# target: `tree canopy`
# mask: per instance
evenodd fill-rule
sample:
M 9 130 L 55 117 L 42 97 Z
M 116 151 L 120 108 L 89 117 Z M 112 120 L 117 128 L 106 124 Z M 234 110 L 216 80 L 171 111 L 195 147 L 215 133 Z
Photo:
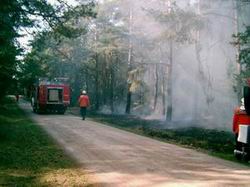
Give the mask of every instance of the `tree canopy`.
M 93 108 L 101 112 L 120 113 L 129 113 L 143 115 L 154 115 L 163 117 L 169 121 L 184 116 L 188 119 L 198 119 L 210 115 L 209 120 L 220 113 L 219 109 L 229 116 L 231 121 L 230 107 L 235 105 L 237 98 L 233 90 L 233 75 L 237 74 L 236 49 L 230 43 L 233 33 L 237 33 L 237 21 L 233 2 L 225 1 L 218 3 L 212 3 L 208 1 L 185 1 L 161 0 L 157 1 L 139 0 L 135 1 L 125 0 L 99 1 L 95 4 L 83 4 L 76 7 L 72 7 L 58 0 L 58 4 L 52 6 L 46 1 L 31 1 L 17 0 L 18 4 L 24 9 L 24 16 L 20 16 L 24 21 L 19 20 L 17 27 L 11 27 L 16 35 L 11 38 L 15 53 L 11 62 L 5 67 L 12 68 L 12 73 L 4 71 L 11 81 L 19 79 L 22 88 L 30 86 L 37 77 L 68 77 L 72 90 L 72 104 L 76 104 L 77 97 L 82 89 L 87 91 L 91 99 Z M 18 28 L 39 27 L 41 20 L 44 26 L 43 32 L 37 32 L 31 44 L 31 50 L 20 63 L 15 56 L 21 53 L 20 48 L 15 40 L 18 36 Z M 240 46 L 240 61 L 243 68 L 239 77 L 248 76 L 249 63 L 249 27 L 245 32 L 239 33 L 237 42 Z M 93 8 L 97 12 L 97 16 L 92 12 Z M 184 102 L 188 107 L 180 107 Z M 6 50 L 6 54 L 11 52 L 11 50 Z M 222 28 L 221 23 L 227 25 Z M 85 16 L 95 17 L 94 19 L 90 18 Z M 8 85 L 8 82 L 0 84 Z
M 0 35 L 0 91 L 1 89 L 0 98 L 1 98 L 5 95 L 9 87 L 15 83 L 17 76 L 18 70 L 18 66 L 21 62 L 17 58 L 23 51 L 18 42 L 17 39 L 20 35 L 20 29 L 23 29 L 32 27 L 39 28 L 44 27 L 43 29 L 53 30 L 53 32 L 57 33 L 66 37 L 76 37 L 81 33 L 83 29 L 72 26 L 71 22 L 76 20 L 81 17 L 91 16 L 95 16 L 95 13 L 93 11 L 94 3 L 83 4 L 75 7 L 70 6 L 66 2 L 62 0 L 58 0 L 58 5 L 51 5 L 48 1 L 44 0 L 2 0 L 0 3 L 0 28 L 1 26 Z

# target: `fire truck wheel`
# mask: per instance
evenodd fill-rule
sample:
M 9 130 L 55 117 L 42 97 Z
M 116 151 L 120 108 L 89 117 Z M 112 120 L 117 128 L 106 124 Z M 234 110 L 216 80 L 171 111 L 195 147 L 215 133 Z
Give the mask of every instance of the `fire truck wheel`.
M 242 154 L 239 153 L 242 151 L 242 143 L 241 143 L 237 141 L 238 135 L 239 134 L 236 134 L 235 139 L 235 148 L 236 152 L 234 152 L 234 154 L 235 158 L 239 161 L 242 161 L 243 158 L 241 157 L 243 157 Z
M 238 161 L 247 162 L 250 160 L 249 154 L 249 150 L 247 150 L 244 144 L 240 142 L 237 141 L 237 138 L 236 140 L 236 145 L 234 153 L 235 157 Z
M 242 155 L 240 154 L 235 154 L 235 158 L 239 161 L 243 160 L 242 159 Z
M 249 161 L 249 155 L 247 154 L 242 156 L 242 161 L 247 162 Z
M 41 109 L 37 108 L 36 111 L 37 114 L 42 114 L 43 111 Z
M 37 109 L 34 105 L 32 108 L 34 113 L 37 113 Z
M 62 109 L 57 112 L 60 114 L 64 114 L 65 113 L 65 109 Z

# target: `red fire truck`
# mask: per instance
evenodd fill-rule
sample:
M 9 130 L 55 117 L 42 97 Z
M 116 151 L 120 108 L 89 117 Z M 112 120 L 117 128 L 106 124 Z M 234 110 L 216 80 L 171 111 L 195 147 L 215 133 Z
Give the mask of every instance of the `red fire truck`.
M 236 108 L 234 113 L 233 122 L 233 131 L 235 135 L 235 144 L 236 146 L 234 152 L 235 157 L 239 160 L 248 161 L 250 160 L 250 79 L 249 79 L 244 87 L 243 92 L 244 97 L 242 100 L 242 104 L 241 106 Z
M 64 114 L 66 110 L 70 103 L 70 87 L 68 83 L 66 78 L 55 78 L 51 80 L 50 80 L 46 78 L 39 78 L 35 84 L 34 83 L 32 94 L 31 103 L 33 110 L 36 113 L 49 112 L 56 112 L 62 114 Z

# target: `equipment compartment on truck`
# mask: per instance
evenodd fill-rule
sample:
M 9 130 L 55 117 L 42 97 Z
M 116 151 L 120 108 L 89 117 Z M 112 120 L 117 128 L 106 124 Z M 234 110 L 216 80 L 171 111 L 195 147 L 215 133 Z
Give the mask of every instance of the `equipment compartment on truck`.
M 234 153 L 235 157 L 239 160 L 242 160 L 248 162 L 250 159 L 250 83 L 248 79 L 246 86 L 245 86 L 243 91 L 244 95 L 244 99 L 242 99 L 242 104 L 241 106 L 236 108 L 234 112 L 233 123 L 233 131 L 235 135 L 235 148 Z
M 45 79 L 40 78 L 34 85 L 31 102 L 32 107 L 34 112 L 38 113 L 45 112 L 55 113 L 56 112 L 62 114 L 64 114 L 66 110 L 70 103 L 70 88 L 65 79 L 60 78 L 56 78 L 52 80 Z
M 63 89 L 61 88 L 48 88 L 48 99 L 47 97 L 48 103 L 59 103 L 63 101 Z

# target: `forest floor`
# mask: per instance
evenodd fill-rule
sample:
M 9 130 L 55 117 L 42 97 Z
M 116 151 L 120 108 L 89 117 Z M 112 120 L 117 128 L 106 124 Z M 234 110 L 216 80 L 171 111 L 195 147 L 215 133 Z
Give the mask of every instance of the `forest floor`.
M 33 121 L 19 108 L 14 100 L 8 97 L 0 107 L 0 186 L 88 186 L 86 174 L 69 155 L 66 155 L 62 148 L 53 140 L 48 135 L 44 130 Z
M 189 187 L 193 186 L 206 187 L 211 186 L 216 187 L 227 186 L 249 186 L 250 180 L 250 172 L 249 167 L 233 162 L 211 156 L 195 150 L 160 141 L 106 125 L 102 123 L 93 121 L 93 119 L 88 117 L 85 121 L 78 116 L 67 113 L 65 115 L 49 114 L 38 115 L 33 113 L 29 103 L 22 102 L 19 106 L 41 127 L 52 137 L 53 137 L 64 150 L 69 155 L 83 168 L 86 173 L 88 181 L 95 186 L 114 186 L 125 187 L 132 186 L 143 187 L 162 186 L 166 187 L 181 186 Z

